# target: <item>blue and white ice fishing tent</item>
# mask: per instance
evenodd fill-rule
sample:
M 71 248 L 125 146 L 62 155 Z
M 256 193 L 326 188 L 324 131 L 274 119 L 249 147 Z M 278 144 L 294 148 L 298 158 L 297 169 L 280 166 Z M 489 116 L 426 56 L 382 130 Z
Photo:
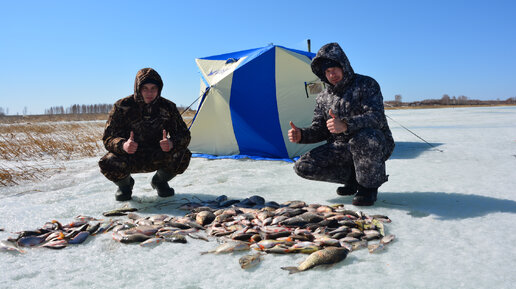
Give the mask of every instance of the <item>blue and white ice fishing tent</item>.
M 311 125 L 317 90 L 307 88 L 307 83 L 314 83 L 319 79 L 311 72 L 310 63 L 315 54 L 274 45 L 270 46 L 196 59 L 197 64 L 201 72 L 201 89 L 202 97 L 190 128 L 192 138 L 189 148 L 196 156 L 239 157 L 283 159 L 291 159 L 302 154 L 316 146 L 290 143 L 288 139 L 289 121 L 293 121 L 299 128 Z

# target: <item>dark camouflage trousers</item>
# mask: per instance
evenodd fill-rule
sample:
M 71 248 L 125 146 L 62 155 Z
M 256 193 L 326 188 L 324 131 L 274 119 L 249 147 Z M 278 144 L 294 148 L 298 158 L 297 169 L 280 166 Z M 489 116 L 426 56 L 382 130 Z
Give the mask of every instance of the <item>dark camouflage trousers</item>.
M 385 162 L 391 154 L 392 150 L 386 143 L 385 136 L 381 131 L 374 129 L 363 129 L 354 135 L 348 142 L 337 142 L 327 143 L 313 149 L 305 154 L 295 163 L 294 168 L 295 172 L 300 176 L 307 179 L 344 184 L 348 184 L 354 176 L 358 183 L 364 187 L 371 188 L 378 188 L 382 184 L 387 181 L 387 177 L 385 167 Z
M 174 176 L 183 173 L 188 167 L 191 157 L 191 153 L 188 149 L 179 151 L 164 152 L 159 149 L 157 150 L 137 151 L 136 153 L 119 155 L 109 152 L 99 160 L 99 166 L 102 174 L 108 179 L 114 182 L 121 180 L 133 173 L 143 173 L 152 172 L 161 169 Z

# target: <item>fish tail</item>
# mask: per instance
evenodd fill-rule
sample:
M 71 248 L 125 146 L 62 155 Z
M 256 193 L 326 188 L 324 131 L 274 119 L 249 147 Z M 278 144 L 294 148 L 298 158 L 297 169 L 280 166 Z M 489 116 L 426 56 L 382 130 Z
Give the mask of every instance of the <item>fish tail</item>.
M 300 270 L 296 267 L 281 267 L 281 269 L 289 271 L 289 274 L 292 274 L 297 273 L 302 271 Z

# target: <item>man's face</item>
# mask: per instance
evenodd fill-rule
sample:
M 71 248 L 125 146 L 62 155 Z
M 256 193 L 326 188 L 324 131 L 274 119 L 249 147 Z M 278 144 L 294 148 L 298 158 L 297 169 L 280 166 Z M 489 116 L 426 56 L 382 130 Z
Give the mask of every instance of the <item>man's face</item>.
M 325 75 L 328 81 L 333 85 L 335 85 L 343 79 L 343 72 L 342 68 L 338 67 L 329 67 L 331 68 L 327 68 L 325 72 Z
M 140 87 L 140 93 L 142 94 L 144 102 L 147 104 L 151 103 L 157 96 L 158 94 L 158 86 L 155 84 L 151 83 L 147 83 Z

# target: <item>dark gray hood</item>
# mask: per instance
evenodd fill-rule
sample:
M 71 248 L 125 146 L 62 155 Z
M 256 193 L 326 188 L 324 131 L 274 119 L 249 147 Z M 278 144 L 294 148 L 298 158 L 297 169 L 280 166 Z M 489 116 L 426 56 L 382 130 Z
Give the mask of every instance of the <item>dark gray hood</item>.
M 337 85 L 344 87 L 352 81 L 354 77 L 354 72 L 352 68 L 346 55 L 340 46 L 336 43 L 329 43 L 320 48 L 316 55 L 312 61 L 311 66 L 313 73 L 319 77 L 323 81 L 331 86 L 325 75 L 324 64 L 328 58 L 329 59 L 340 63 L 344 73 L 343 80 Z

